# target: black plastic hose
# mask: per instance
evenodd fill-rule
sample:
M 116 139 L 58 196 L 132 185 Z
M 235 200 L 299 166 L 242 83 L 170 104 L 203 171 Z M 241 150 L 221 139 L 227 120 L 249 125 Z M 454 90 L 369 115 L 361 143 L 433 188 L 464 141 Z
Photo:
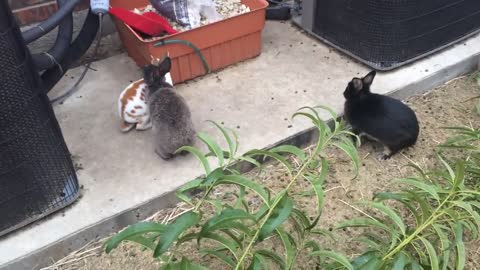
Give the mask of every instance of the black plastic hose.
M 27 45 L 28 44 L 36 40 L 45 34 L 49 32 L 59 25 L 62 20 L 67 16 L 72 13 L 75 7 L 81 0 L 68 0 L 63 7 L 58 9 L 58 11 L 54 14 L 47 20 L 32 28 L 22 33 L 24 39 Z
M 59 26 L 57 37 L 53 47 L 47 52 L 36 54 L 32 56 L 36 67 L 37 71 L 42 71 L 46 69 L 50 68 L 58 64 L 62 60 L 66 53 L 69 47 L 72 40 L 73 32 L 73 16 L 70 12 L 61 22 Z M 57 0 L 58 7 L 60 9 L 65 6 L 66 3 L 72 0 Z
M 76 38 L 70 46 L 67 51 L 64 58 L 60 63 L 47 70 L 41 75 L 46 91 L 49 92 L 58 82 L 64 75 L 66 71 L 70 68 L 72 64 L 85 54 L 95 39 L 98 31 L 99 25 L 99 21 L 98 16 L 89 11 L 82 28 Z

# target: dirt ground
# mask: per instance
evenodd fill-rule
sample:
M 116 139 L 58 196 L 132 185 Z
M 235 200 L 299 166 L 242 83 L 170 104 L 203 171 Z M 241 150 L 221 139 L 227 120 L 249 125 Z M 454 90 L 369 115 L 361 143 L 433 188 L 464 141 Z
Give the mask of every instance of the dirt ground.
M 368 142 L 363 144 L 359 150 L 361 161 L 359 176 L 353 180 L 352 166 L 347 158 L 339 152 L 334 150 L 328 152 L 330 170 L 325 189 L 326 194 L 324 211 L 319 225 L 323 228 L 331 228 L 342 221 L 359 216 L 359 212 L 351 206 L 360 200 L 372 198 L 373 194 L 380 191 L 387 191 L 396 188 L 391 185 L 391 180 L 401 177 L 411 175 L 412 171 L 403 167 L 408 164 L 408 159 L 414 160 L 426 168 L 436 165 L 433 150 L 435 146 L 446 140 L 450 133 L 440 127 L 472 125 L 476 127 L 480 126 L 480 116 L 476 113 L 474 103 L 470 98 L 480 94 L 480 90 L 471 77 L 463 77 L 422 95 L 409 98 L 406 102 L 416 111 L 421 127 L 420 137 L 415 147 L 407 150 L 387 161 L 381 161 L 377 159 L 382 150 L 381 146 Z M 109 255 L 102 253 L 97 242 L 76 253 L 63 259 L 47 269 L 70 270 L 74 269 L 91 270 L 109 269 L 138 270 L 159 269 L 159 264 L 152 258 L 150 253 L 130 244 L 124 244 L 115 250 Z M 253 178 L 270 188 L 276 190 L 282 189 L 287 182 L 284 169 L 278 164 L 268 164 L 261 170 L 254 170 L 248 173 L 249 177 Z M 333 249 L 342 251 L 349 256 L 358 256 L 359 248 L 352 240 L 354 232 L 346 230 L 336 232 L 337 242 L 327 241 L 323 244 Z M 469 243 L 468 269 L 480 269 L 479 248 L 478 243 Z M 304 197 L 299 199 L 296 206 L 301 209 L 306 209 L 311 213 L 315 212 L 314 205 L 310 202 L 312 198 Z M 181 207 L 174 210 L 170 209 L 163 209 L 158 215 L 157 220 L 164 220 L 165 213 L 174 216 L 181 212 Z M 204 258 L 202 262 L 214 269 L 222 269 L 224 266 L 218 265 L 213 258 Z M 295 189 L 300 190 L 307 183 L 299 182 Z M 314 269 L 312 265 L 306 264 L 299 269 Z M 187 249 L 184 254 L 192 254 Z M 221 190 L 217 194 L 225 192 Z

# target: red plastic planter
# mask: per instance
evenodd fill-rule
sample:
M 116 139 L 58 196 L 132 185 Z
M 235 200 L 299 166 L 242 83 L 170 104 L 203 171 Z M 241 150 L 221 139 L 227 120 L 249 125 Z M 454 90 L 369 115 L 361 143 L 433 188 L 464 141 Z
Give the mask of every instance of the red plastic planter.
M 121 39 L 129 55 L 141 67 L 151 62 L 151 56 L 161 58 L 168 52 L 172 60 L 172 69 L 171 74 L 174 83 L 179 83 L 205 74 L 206 70 L 200 58 L 191 47 L 181 44 L 169 44 L 154 48 L 154 44 L 164 40 L 182 40 L 190 42 L 200 49 L 212 71 L 218 70 L 241 61 L 258 56 L 261 52 L 261 34 L 265 24 L 265 10 L 268 4 L 265 0 L 241 0 L 244 4 L 250 8 L 250 12 L 176 34 L 147 41 L 130 27 L 112 17 L 115 23 Z M 141 9 L 149 4 L 149 0 L 111 0 L 111 7 L 120 7 L 131 10 L 135 8 Z

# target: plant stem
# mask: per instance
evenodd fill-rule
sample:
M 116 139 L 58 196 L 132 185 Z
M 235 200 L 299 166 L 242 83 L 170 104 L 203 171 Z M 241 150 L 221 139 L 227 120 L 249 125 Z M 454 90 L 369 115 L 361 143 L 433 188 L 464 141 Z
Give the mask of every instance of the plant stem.
M 257 239 L 259 235 L 261 230 L 269 218 L 272 214 L 278 204 L 282 200 L 279 197 L 273 204 L 265 216 L 261 224 L 245 250 L 240 259 L 237 263 L 235 270 L 239 270 L 250 250 Z M 313 159 L 318 152 L 321 146 L 325 145 L 325 143 L 321 144 L 323 145 L 317 144 L 315 150 L 306 162 L 302 165 L 300 169 L 295 175 L 287 186 L 282 192 L 285 191 L 284 195 L 285 197 L 292 186 L 302 174 L 305 169 L 306 169 L 308 165 Z M 332 135 L 329 139 L 333 137 Z
M 382 258 L 382 261 L 385 261 L 396 254 L 400 251 L 407 245 L 415 239 L 420 233 L 433 224 L 434 221 L 443 215 L 443 213 L 438 213 L 441 209 L 449 200 L 454 194 L 455 191 L 452 191 L 445 199 L 435 210 L 430 216 L 424 224 L 423 224 L 414 231 L 410 236 L 405 239 L 394 249 Z

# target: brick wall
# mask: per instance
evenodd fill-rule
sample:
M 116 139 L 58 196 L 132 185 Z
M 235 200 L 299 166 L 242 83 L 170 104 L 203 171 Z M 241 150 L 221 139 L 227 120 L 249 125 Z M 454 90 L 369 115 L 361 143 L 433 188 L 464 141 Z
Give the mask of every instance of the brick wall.
M 7 0 L 16 17 L 20 25 L 25 25 L 34 23 L 42 21 L 46 19 L 50 16 L 57 11 L 57 5 L 55 0 Z M 88 8 L 89 4 L 89 0 L 82 0 L 80 5 L 77 8 L 77 10 L 82 10 Z

